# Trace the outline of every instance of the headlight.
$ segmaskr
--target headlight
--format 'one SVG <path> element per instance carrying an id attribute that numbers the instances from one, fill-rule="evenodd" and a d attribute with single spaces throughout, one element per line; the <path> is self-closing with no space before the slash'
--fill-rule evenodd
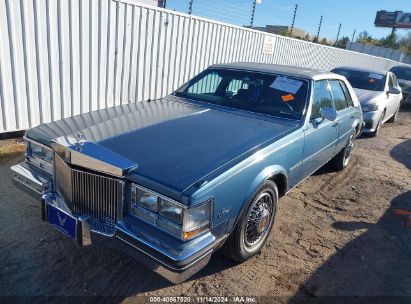
<path id="1" fill-rule="evenodd" d="M 203 231 L 205 227 L 209 228 L 211 213 L 211 200 L 209 202 L 198 207 L 194 207 L 186 210 L 184 215 L 183 234 L 183 239 L 190 239 L 194 237 Z"/>
<path id="2" fill-rule="evenodd" d="M 26 155 L 26 161 L 30 163 L 34 166 L 39 168 L 53 175 L 53 161 L 54 153 L 52 149 L 39 143 L 33 141 L 26 138 L 24 138 L 26 149 L 25 153 Z"/>
<path id="3" fill-rule="evenodd" d="M 178 224 L 182 224 L 183 214 L 183 208 L 171 202 L 164 199 L 160 199 L 160 204 L 159 213 L 166 218 Z"/>
<path id="4" fill-rule="evenodd" d="M 367 112 L 376 111 L 378 109 L 378 105 L 374 103 L 368 103 L 361 106 L 363 112 Z"/>
<path id="5" fill-rule="evenodd" d="M 36 143 L 30 141 L 26 141 L 26 153 L 28 157 L 31 157 L 36 158 L 42 160 L 50 164 L 52 164 L 53 160 L 53 152 L 51 149 L 40 144 L 36 144 Z"/>
<path id="6" fill-rule="evenodd" d="M 145 191 L 135 186 L 132 186 L 132 196 L 131 201 L 132 199 L 132 204 L 135 205 L 136 204 L 141 206 L 152 211 L 157 211 L 158 209 L 158 196 L 147 191 Z"/>
<path id="7" fill-rule="evenodd" d="M 205 203 L 195 207 L 187 208 L 172 200 L 136 185 L 132 185 L 131 206 L 131 213 L 135 216 L 185 240 L 191 239 L 201 234 L 209 228 L 211 220 L 211 200 Z"/>

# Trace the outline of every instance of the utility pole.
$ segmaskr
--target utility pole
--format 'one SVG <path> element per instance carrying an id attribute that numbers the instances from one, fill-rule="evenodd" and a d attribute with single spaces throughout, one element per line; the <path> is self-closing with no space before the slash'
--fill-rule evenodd
<path id="1" fill-rule="evenodd" d="M 317 43 L 319 40 L 319 36 L 321 28 L 323 17 L 322 15 L 321 15 L 318 29 L 316 39 Z"/>
<path id="2" fill-rule="evenodd" d="M 251 17 L 250 23 L 250 27 L 253 27 L 254 17 L 255 13 L 256 3 L 257 0 L 253 0 L 252 12 Z"/>
<path id="3" fill-rule="evenodd" d="M 292 37 L 294 26 L 296 15 L 298 7 L 298 4 L 296 4 L 295 6 L 292 22 L 290 32 L 290 36 Z"/>
<path id="4" fill-rule="evenodd" d="M 352 42 L 353 44 L 354 41 L 356 30 L 355 28 L 352 35 L 351 43 Z"/>
<path id="5" fill-rule="evenodd" d="M 336 40 L 334 45 L 337 46 L 340 33 L 341 29 L 342 23 L 340 23 L 339 26 L 337 34 Z"/>
<path id="6" fill-rule="evenodd" d="M 191 16 L 192 12 L 192 8 L 193 0 L 189 0 L 189 10 L 188 14 L 190 14 Z"/>

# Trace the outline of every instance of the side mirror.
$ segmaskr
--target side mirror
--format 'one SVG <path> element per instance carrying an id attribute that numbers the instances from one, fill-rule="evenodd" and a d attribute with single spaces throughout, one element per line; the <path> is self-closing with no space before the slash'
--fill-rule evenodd
<path id="1" fill-rule="evenodd" d="M 393 87 L 392 87 L 388 89 L 387 93 L 392 94 L 400 94 L 401 92 L 401 90 L 397 88 Z"/>
<path id="2" fill-rule="evenodd" d="M 322 108 L 320 112 L 321 117 L 322 117 L 330 121 L 335 121 L 336 117 L 337 117 L 337 113 L 335 109 L 333 108 L 328 107 L 326 108 Z"/>

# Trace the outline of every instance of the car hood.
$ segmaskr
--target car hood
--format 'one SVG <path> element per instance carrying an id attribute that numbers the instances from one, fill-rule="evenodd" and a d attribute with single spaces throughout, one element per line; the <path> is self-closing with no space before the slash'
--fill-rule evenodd
<path id="1" fill-rule="evenodd" d="M 385 92 L 381 91 L 376 91 L 353 88 L 362 106 L 363 105 L 369 103 L 370 101 L 374 101 L 384 97 L 385 95 L 386 97 Z"/>
<path id="2" fill-rule="evenodd" d="M 78 155 L 87 157 L 86 161 L 82 160 L 82 166 L 94 168 L 96 160 L 104 165 L 120 169 L 121 175 L 130 180 L 175 199 L 180 199 L 185 190 L 202 181 L 211 173 L 231 167 L 262 146 L 267 144 L 296 128 L 299 122 L 270 118 L 256 118 L 239 111 L 235 112 L 183 102 L 179 98 L 172 96 L 167 98 L 150 102 L 134 103 L 84 114 L 36 127 L 27 131 L 26 136 L 47 145 L 54 144 L 61 147 L 67 147 Z M 99 170 L 106 174 L 110 171 Z"/>

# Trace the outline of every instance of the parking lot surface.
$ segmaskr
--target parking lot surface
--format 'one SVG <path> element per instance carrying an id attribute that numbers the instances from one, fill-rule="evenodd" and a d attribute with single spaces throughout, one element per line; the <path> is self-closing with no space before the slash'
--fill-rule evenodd
<path id="1" fill-rule="evenodd" d="M 0 219 L 1 223 L 0 244 L 0 295 L 52 296 L 61 295 L 93 296 L 97 295 L 114 296 L 115 301 L 135 302 L 143 295 L 157 296 L 273 296 L 277 302 L 292 302 L 303 297 L 316 297 L 325 295 L 370 296 L 411 295 L 411 228 L 407 228 L 405 216 L 401 217 L 395 214 L 396 209 L 411 210 L 411 109 L 403 109 L 396 123 L 384 125 L 377 138 L 362 137 L 357 140 L 352 161 L 344 172 L 333 172 L 328 166 L 321 169 L 281 199 L 275 224 L 267 244 L 259 255 L 242 264 L 237 264 L 216 253 L 206 268 L 188 281 L 179 285 L 173 285 L 123 253 L 95 247 L 80 247 L 45 223 L 41 222 L 39 203 L 15 188 L 10 181 L 8 167 L 22 159 L 14 158 L 3 160 L 0 165 Z"/>

